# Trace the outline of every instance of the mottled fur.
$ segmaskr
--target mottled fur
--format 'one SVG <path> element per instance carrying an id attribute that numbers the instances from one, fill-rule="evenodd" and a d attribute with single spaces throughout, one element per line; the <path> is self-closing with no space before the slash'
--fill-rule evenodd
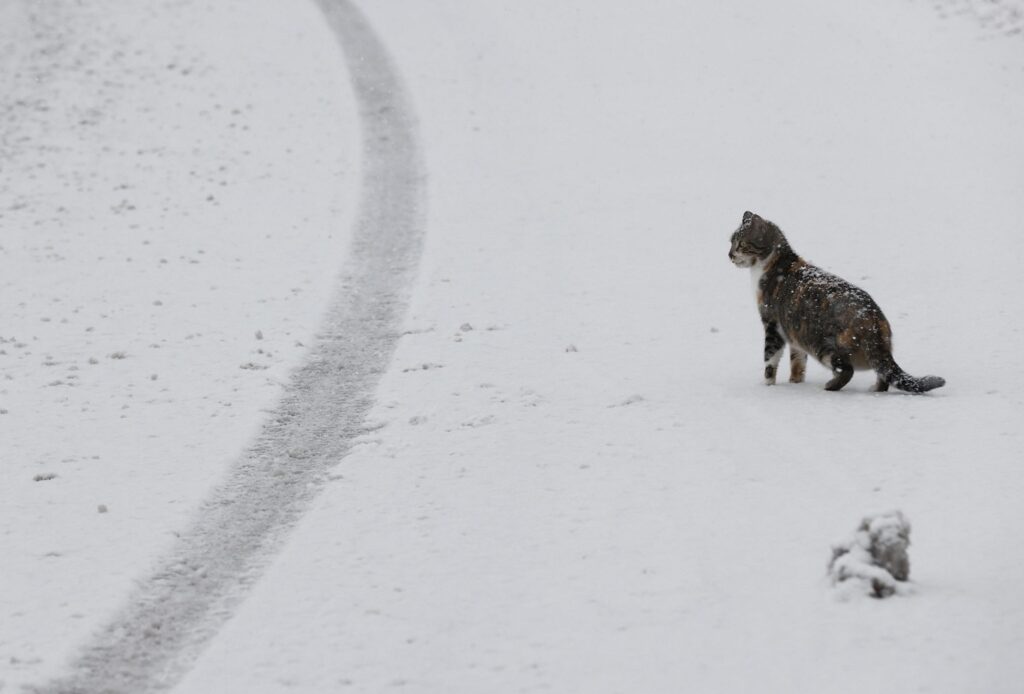
<path id="1" fill-rule="evenodd" d="M 764 365 L 765 383 L 774 384 L 785 344 L 790 344 L 790 381 L 798 383 L 804 380 L 806 360 L 808 353 L 832 371 L 833 377 L 826 385 L 826 390 L 839 390 L 849 382 L 855 370 L 873 370 L 877 373 L 876 391 L 886 391 L 890 385 L 907 392 L 922 393 L 944 385 L 944 379 L 934 376 L 915 378 L 903 371 L 892 358 L 892 330 L 880 308 L 865 291 L 806 262 L 793 251 L 782 232 L 775 224 L 747 211 L 741 225 L 732 235 L 729 257 L 735 265 L 751 269 L 758 308 L 765 332 Z"/>

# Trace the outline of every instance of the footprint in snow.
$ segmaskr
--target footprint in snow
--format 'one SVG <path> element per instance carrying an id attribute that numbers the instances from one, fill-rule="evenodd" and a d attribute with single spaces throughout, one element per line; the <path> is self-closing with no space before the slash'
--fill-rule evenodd
<path id="1" fill-rule="evenodd" d="M 467 428 L 477 428 L 487 426 L 495 422 L 496 421 L 496 417 L 492 415 L 487 415 L 469 419 L 461 423 L 460 427 Z"/>
<path id="2" fill-rule="evenodd" d="M 437 369 L 444 368 L 444 365 L 435 363 L 424 363 L 418 366 L 403 369 L 403 373 L 417 372 L 420 371 L 427 371 Z"/>
<path id="3" fill-rule="evenodd" d="M 624 407 L 646 401 L 644 397 L 640 395 L 633 395 L 620 402 L 610 405 L 609 404 L 609 408 Z"/>

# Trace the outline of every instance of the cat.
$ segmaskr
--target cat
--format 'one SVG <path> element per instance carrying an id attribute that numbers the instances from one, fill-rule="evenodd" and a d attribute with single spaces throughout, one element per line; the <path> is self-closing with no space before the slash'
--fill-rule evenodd
<path id="1" fill-rule="evenodd" d="M 770 386 L 776 382 L 776 372 L 786 343 L 790 346 L 790 382 L 803 383 L 808 353 L 832 371 L 833 376 L 825 390 L 838 391 L 850 381 L 855 370 L 874 370 L 877 375 L 874 391 L 883 392 L 891 385 L 906 392 L 922 393 L 945 385 L 945 379 L 936 376 L 912 377 L 897 365 L 892 356 L 892 335 L 889 323 L 876 303 L 865 291 L 808 263 L 794 252 L 778 226 L 749 211 L 743 214 L 741 226 L 732 234 L 729 258 L 738 267 L 751 269 L 759 312 L 765 330 L 764 381 Z"/>

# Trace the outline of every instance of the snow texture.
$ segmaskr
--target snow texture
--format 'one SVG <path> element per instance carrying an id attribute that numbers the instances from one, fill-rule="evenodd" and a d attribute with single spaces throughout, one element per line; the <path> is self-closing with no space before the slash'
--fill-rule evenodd
<path id="1" fill-rule="evenodd" d="M 1001 35 L 1019 37 L 1024 33 L 1024 2 L 1020 0 L 929 0 L 942 17 L 947 18 L 951 17 L 966 18 L 984 28 L 988 37 Z"/>

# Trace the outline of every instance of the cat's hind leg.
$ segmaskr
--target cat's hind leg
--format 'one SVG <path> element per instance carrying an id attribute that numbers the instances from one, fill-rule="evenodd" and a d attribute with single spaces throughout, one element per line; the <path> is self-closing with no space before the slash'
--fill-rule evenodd
<path id="1" fill-rule="evenodd" d="M 766 323 L 765 327 L 764 368 L 764 381 L 766 385 L 775 385 L 777 370 L 786 344 L 778 329 L 777 323 Z"/>
<path id="2" fill-rule="evenodd" d="M 880 373 L 875 384 L 872 390 L 875 392 L 886 392 L 889 388 L 889 384 L 888 380 L 884 378 Z"/>
<path id="3" fill-rule="evenodd" d="M 789 347 L 790 349 L 790 372 L 789 381 L 792 383 L 802 383 L 805 377 L 807 360 L 808 356 L 806 352 L 800 349 L 791 343 Z"/>
<path id="4" fill-rule="evenodd" d="M 833 374 L 833 378 L 826 384 L 825 389 L 829 391 L 837 391 L 843 388 L 852 378 L 854 371 L 853 366 L 848 356 L 841 354 L 833 354 L 830 361 Z"/>

